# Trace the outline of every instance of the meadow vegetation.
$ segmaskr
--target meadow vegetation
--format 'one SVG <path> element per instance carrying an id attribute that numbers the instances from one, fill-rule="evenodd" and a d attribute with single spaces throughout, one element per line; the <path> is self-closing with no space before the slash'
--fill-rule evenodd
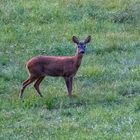
<path id="1" fill-rule="evenodd" d="M 140 0 L 1 0 L 0 3 L 0 140 L 110 140 L 138 140 L 140 137 L 140 50 Z M 25 66 L 26 61 L 32 57 L 38 55 L 74 55 L 76 47 L 71 40 L 73 35 L 77 35 L 80 39 L 84 39 L 88 35 L 92 35 L 92 41 L 88 46 L 80 68 L 74 80 L 73 98 L 66 97 L 66 90 L 63 78 L 46 77 L 41 86 L 41 91 L 45 98 L 40 98 L 32 86 L 29 86 L 24 93 L 24 101 L 18 100 L 18 95 L 21 84 L 28 76 Z"/>

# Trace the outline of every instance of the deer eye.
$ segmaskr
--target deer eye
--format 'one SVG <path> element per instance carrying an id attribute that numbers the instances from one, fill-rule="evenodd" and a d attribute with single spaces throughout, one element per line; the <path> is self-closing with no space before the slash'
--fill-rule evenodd
<path id="1" fill-rule="evenodd" d="M 87 45 L 83 45 L 82 48 L 85 48 L 86 46 Z"/>

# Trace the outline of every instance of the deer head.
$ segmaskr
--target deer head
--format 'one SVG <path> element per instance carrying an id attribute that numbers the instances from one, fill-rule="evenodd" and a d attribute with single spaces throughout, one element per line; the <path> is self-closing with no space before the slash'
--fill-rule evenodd
<path id="1" fill-rule="evenodd" d="M 73 36 L 72 39 L 75 44 L 76 42 L 77 48 L 77 53 L 80 54 L 84 54 L 85 53 L 86 45 L 86 44 L 90 42 L 91 38 L 91 36 L 89 36 L 83 41 L 79 41 L 77 37 L 75 36 Z"/>

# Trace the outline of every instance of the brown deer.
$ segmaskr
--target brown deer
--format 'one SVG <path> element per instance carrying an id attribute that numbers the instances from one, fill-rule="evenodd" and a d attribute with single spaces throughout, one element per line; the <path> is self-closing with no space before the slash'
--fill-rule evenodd
<path id="1" fill-rule="evenodd" d="M 72 39 L 75 44 L 76 42 L 77 48 L 77 50 L 75 56 L 37 56 L 32 58 L 27 62 L 26 67 L 28 69 L 29 77 L 26 81 L 24 81 L 20 90 L 19 97 L 22 98 L 25 88 L 30 84 L 35 81 L 34 86 L 34 87 L 39 95 L 42 97 L 42 95 L 40 91 L 39 86 L 41 82 L 44 78 L 46 75 L 51 76 L 60 76 L 64 78 L 69 96 L 73 95 L 72 94 L 72 86 L 73 78 L 75 75 L 81 63 L 83 55 L 85 52 L 86 44 L 90 42 L 91 38 L 91 36 L 88 36 L 83 42 L 79 42 L 78 38 L 74 36 L 73 35 Z"/>

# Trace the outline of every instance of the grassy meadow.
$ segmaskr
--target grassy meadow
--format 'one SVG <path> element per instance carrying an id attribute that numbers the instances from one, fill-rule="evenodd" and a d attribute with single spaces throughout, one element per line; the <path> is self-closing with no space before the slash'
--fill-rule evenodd
<path id="1" fill-rule="evenodd" d="M 0 3 L 0 140 L 138 140 L 140 137 L 140 0 L 1 0 Z M 18 97 L 19 90 L 22 82 L 27 79 L 28 75 L 25 66 L 26 61 L 32 57 L 38 55 L 74 55 L 76 48 L 71 39 L 73 35 L 78 36 L 82 41 L 86 36 L 91 35 L 92 39 L 83 58 L 81 66 L 74 80 L 73 95 L 72 99 L 66 96 L 66 89 L 63 78 L 46 77 L 41 85 L 41 91 L 45 98 L 39 97 L 31 84 L 24 92 L 24 98 L 21 102 Z"/>

